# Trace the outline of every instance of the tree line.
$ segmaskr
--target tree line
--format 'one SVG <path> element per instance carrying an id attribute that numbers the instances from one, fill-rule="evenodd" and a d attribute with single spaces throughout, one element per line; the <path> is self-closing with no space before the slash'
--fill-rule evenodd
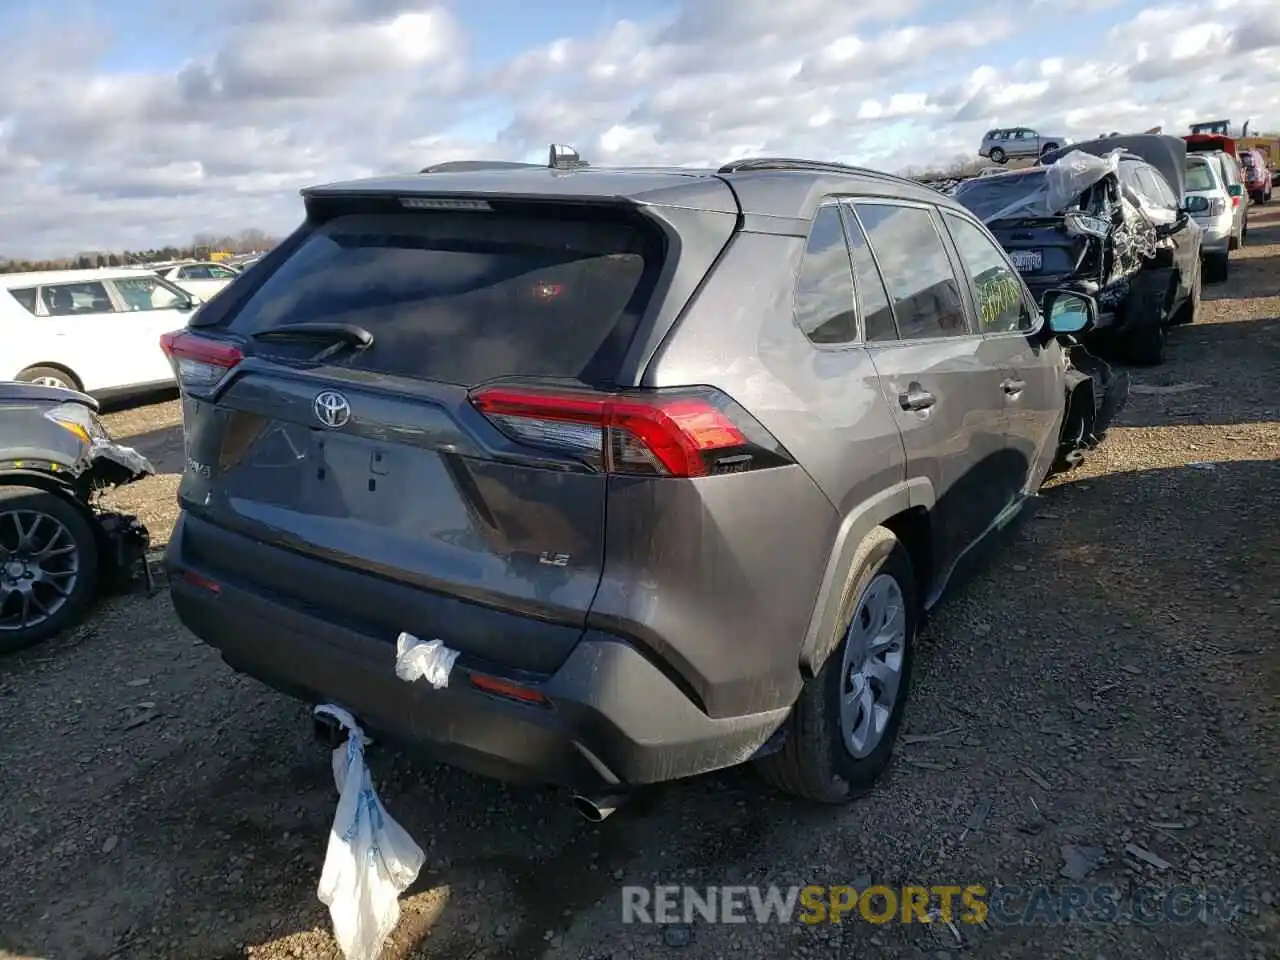
<path id="1" fill-rule="evenodd" d="M 167 246 L 142 250 L 104 251 L 82 251 L 70 256 L 42 260 L 0 258 L 0 273 L 15 273 L 67 269 L 87 269 L 115 267 L 183 259 L 203 259 L 218 251 L 234 254 L 259 253 L 271 249 L 279 239 L 259 229 L 245 229 L 233 235 L 219 236 L 208 233 L 196 234 L 188 246 Z"/>

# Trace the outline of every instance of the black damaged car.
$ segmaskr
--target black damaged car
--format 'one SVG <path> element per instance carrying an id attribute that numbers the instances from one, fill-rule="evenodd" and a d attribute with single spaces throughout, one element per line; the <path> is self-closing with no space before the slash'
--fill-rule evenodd
<path id="1" fill-rule="evenodd" d="M 43 385 L 0 381 L 0 653 L 10 652 L 51 637 L 76 623 L 102 588 L 126 584 L 140 566 L 145 575 L 149 533 L 135 517 L 102 508 L 99 494 L 155 472 L 151 464 L 138 451 L 113 443 L 97 415 L 98 401 L 76 391 Z"/>
<path id="2" fill-rule="evenodd" d="M 1152 365 L 1162 363 L 1168 325 L 1195 322 L 1201 294 L 1201 244 L 1203 232 L 1184 208 L 1186 145 L 1180 138 L 1158 135 L 1109 137 L 1077 144 L 1045 155 L 1037 167 L 962 181 L 952 196 L 981 218 L 1007 251 L 1037 299 L 1050 289 L 1071 289 L 1096 298 L 1100 317 L 1090 339 L 1111 342 L 1133 363 Z"/>

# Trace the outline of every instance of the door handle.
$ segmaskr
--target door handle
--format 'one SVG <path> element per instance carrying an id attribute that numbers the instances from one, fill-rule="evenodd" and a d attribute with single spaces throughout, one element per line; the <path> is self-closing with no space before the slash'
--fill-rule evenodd
<path id="1" fill-rule="evenodd" d="M 903 410 L 910 411 L 921 411 L 930 408 L 936 404 L 937 398 L 931 393 L 917 386 L 912 386 L 907 393 L 899 394 L 899 403 Z"/>
<path id="2" fill-rule="evenodd" d="M 1014 396 L 1020 395 L 1026 385 L 1025 381 L 1020 379 L 1011 378 L 1003 381 L 1001 385 L 1003 390 L 1007 395 Z"/>

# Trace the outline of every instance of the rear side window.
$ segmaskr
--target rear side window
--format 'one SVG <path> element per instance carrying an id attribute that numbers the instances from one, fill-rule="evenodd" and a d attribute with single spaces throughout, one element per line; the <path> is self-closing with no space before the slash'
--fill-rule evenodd
<path id="1" fill-rule="evenodd" d="M 1176 208 L 1178 204 L 1172 189 L 1156 168 L 1143 164 L 1138 171 L 1138 176 L 1144 187 L 1145 191 L 1157 206 L 1167 208 Z"/>
<path id="2" fill-rule="evenodd" d="M 103 283 L 95 281 L 61 284 L 42 286 L 41 293 L 48 316 L 72 316 L 84 314 L 112 313 L 116 311 Z"/>
<path id="3" fill-rule="evenodd" d="M 34 315 L 37 308 L 37 298 L 38 292 L 36 287 L 24 288 L 11 289 L 9 292 L 27 311 Z"/>
<path id="4" fill-rule="evenodd" d="M 331 362 L 377 373 L 473 385 L 496 378 L 512 376 L 572 379 L 598 387 L 612 383 L 661 268 L 662 240 L 632 222 L 496 213 L 350 214 L 325 222 L 306 237 L 230 319 L 230 329 L 244 335 L 306 322 L 353 323 L 373 333 L 374 343 L 364 351 L 339 353 Z M 280 343 L 260 344 L 254 352 L 296 357 L 297 351 Z"/>
<path id="5" fill-rule="evenodd" d="M 930 213 L 926 208 L 881 204 L 858 204 L 856 210 L 892 298 L 901 338 L 905 340 L 958 336 L 967 334 L 965 314 L 957 280 Z"/>
<path id="6" fill-rule="evenodd" d="M 888 294 L 861 227 L 854 216 L 849 216 L 847 220 L 849 244 L 855 272 L 855 286 L 860 310 L 863 315 L 867 342 L 887 342 L 896 340 L 898 336 Z"/>
<path id="7" fill-rule="evenodd" d="M 798 326 L 811 341 L 817 344 L 841 344 L 856 341 L 857 332 L 852 275 L 848 250 L 838 207 L 834 205 L 820 207 L 814 222 L 798 274 L 795 292 L 795 313 Z"/>

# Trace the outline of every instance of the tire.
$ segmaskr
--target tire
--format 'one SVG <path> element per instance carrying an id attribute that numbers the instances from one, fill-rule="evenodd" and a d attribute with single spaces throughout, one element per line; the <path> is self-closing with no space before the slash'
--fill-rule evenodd
<path id="1" fill-rule="evenodd" d="M 1007 161 L 1007 156 L 1003 149 L 996 147 L 991 150 L 989 158 L 993 163 L 999 164 L 1003 164 Z"/>
<path id="2" fill-rule="evenodd" d="M 1049 143 L 1044 146 L 1041 151 L 1041 157 L 1059 148 L 1057 143 Z"/>
<path id="3" fill-rule="evenodd" d="M 1201 300 L 1204 267 L 1203 263 L 1198 263 L 1189 294 L 1187 298 L 1170 319 L 1170 325 L 1185 325 L 1194 323 L 1197 319 Z"/>
<path id="4" fill-rule="evenodd" d="M 51 386 L 55 386 L 78 391 L 82 391 L 82 386 L 76 377 L 68 372 L 54 367 L 42 366 L 35 366 L 24 369 L 16 377 L 16 381 L 31 383 L 41 383 Z"/>
<path id="5" fill-rule="evenodd" d="M 1156 366 L 1163 363 L 1166 339 L 1165 326 L 1157 323 L 1137 328 L 1129 333 L 1125 338 L 1126 353 L 1131 363 L 1142 366 Z"/>
<path id="6" fill-rule="evenodd" d="M 916 632 L 919 620 L 919 602 L 914 570 L 906 548 L 888 528 L 876 527 L 861 545 L 841 604 L 840 634 L 817 674 L 805 683 L 788 720 L 784 747 L 756 762 L 760 773 L 774 788 L 811 801 L 828 804 L 843 804 L 868 791 L 889 764 L 909 693 Z M 897 660 L 897 690 L 877 738 L 869 734 L 856 754 L 846 742 L 846 730 L 841 717 L 841 703 L 851 691 L 851 670 L 857 670 L 861 646 L 850 646 L 856 636 L 855 624 L 864 626 L 877 610 L 883 610 L 882 621 L 897 622 L 893 610 L 901 611 L 896 652 L 874 662 L 881 666 L 873 677 L 859 670 L 862 686 L 874 693 L 884 689 L 879 678 L 893 673 L 882 665 Z M 846 663 L 846 655 L 854 655 L 854 662 Z M 858 706 L 857 715 L 866 716 Z"/>
<path id="7" fill-rule="evenodd" d="M 52 637 L 76 623 L 95 597 L 99 578 L 97 540 L 90 521 L 78 506 L 60 495 L 32 487 L 0 485 L 0 653 L 16 651 Z M 36 578 L 25 575 L 33 572 L 29 547 L 25 550 L 19 535 L 19 521 L 34 547 L 61 551 L 70 546 L 74 550 L 45 557 L 44 564 L 35 563 Z M 32 614 L 31 596 L 47 608 L 47 615 L 35 623 L 20 624 L 23 594 L 27 595 L 27 612 Z M 54 583 L 70 590 L 60 599 Z M 39 573 L 54 579 L 39 580 Z"/>
<path id="8" fill-rule="evenodd" d="M 1205 256 L 1202 268 L 1205 283 L 1215 284 L 1224 282 L 1228 279 L 1230 263 L 1229 255 L 1225 254 Z"/>

